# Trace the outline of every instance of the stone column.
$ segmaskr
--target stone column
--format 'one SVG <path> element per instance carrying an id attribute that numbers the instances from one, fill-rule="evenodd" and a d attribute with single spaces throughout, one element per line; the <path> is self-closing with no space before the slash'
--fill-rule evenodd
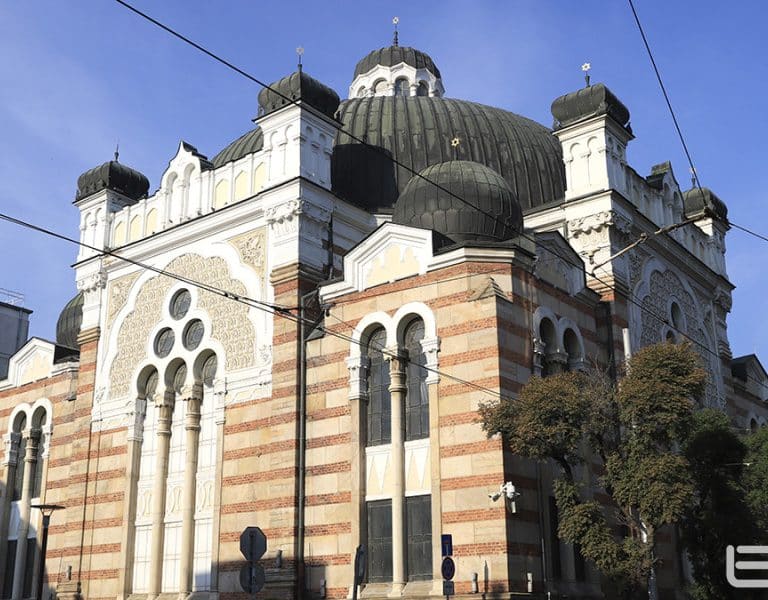
<path id="1" fill-rule="evenodd" d="M 4 437 L 5 455 L 3 463 L 7 466 L 6 489 L 0 501 L 0 540 L 7 540 L 10 515 L 10 510 L 12 499 L 12 492 L 16 476 L 19 445 L 21 441 L 21 435 L 17 432 L 10 432 Z M 7 544 L 0 544 L 0 582 L 5 581 L 5 571 L 7 560 L 6 556 L 7 550 Z"/>
<path id="2" fill-rule="evenodd" d="M 183 495 L 182 500 L 182 522 L 180 584 L 180 600 L 184 599 L 192 590 L 194 550 L 194 532 L 195 526 L 194 519 L 196 499 L 196 479 L 200 431 L 202 392 L 202 384 L 196 384 L 190 394 L 183 400 L 187 402 L 185 421 L 186 448 Z"/>
<path id="3" fill-rule="evenodd" d="M 175 396 L 173 388 L 164 390 L 160 400 L 156 405 L 158 415 L 157 421 L 156 465 L 152 495 L 152 530 L 150 555 L 151 559 L 150 575 L 147 595 L 148 599 L 156 598 L 160 594 L 162 587 L 163 559 L 164 525 L 166 494 L 166 484 L 168 468 L 171 428 Z"/>
<path id="4" fill-rule="evenodd" d="M 353 567 L 357 546 L 366 542 L 365 499 L 366 495 L 365 484 L 366 456 L 364 438 L 366 427 L 366 404 L 368 399 L 366 383 L 369 365 L 368 357 L 363 356 L 351 356 L 346 360 L 349 373 L 349 396 L 351 415 L 351 437 L 350 441 L 351 473 L 351 552 L 349 564 L 349 579 L 353 580 Z M 353 596 L 353 586 L 349 587 L 348 597 Z"/>
<path id="5" fill-rule="evenodd" d="M 34 469 L 37 459 L 38 446 L 41 434 L 41 429 L 30 429 L 26 434 L 27 441 L 25 459 L 23 467 L 24 471 L 23 478 L 22 495 L 19 503 L 20 517 L 14 573 L 12 600 L 18 600 L 22 598 L 22 589 L 24 574 L 27 569 L 32 569 L 34 565 L 25 565 L 27 537 L 29 528 L 31 495 L 34 487 Z"/>
<path id="6" fill-rule="evenodd" d="M 140 463 L 144 432 L 144 424 L 147 402 L 152 402 L 152 398 L 137 397 L 135 403 L 126 415 L 129 420 L 127 436 L 126 483 L 125 491 L 126 505 L 126 513 L 121 537 L 123 552 L 121 569 L 118 579 L 118 600 L 126 599 L 132 591 L 132 579 L 135 550 L 135 524 L 137 505 L 137 488 L 140 475 Z"/>
<path id="7" fill-rule="evenodd" d="M 401 596 L 405 583 L 406 570 L 405 559 L 405 512 L 404 431 L 403 418 L 406 392 L 405 375 L 406 354 L 396 349 L 389 349 L 390 377 L 391 409 L 391 455 L 393 474 L 392 511 L 393 582 L 391 596 Z"/>

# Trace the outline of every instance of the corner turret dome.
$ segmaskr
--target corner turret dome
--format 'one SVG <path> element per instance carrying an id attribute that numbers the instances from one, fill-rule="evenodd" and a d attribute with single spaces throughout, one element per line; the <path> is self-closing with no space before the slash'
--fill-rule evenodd
<path id="1" fill-rule="evenodd" d="M 706 215 L 719 220 L 727 221 L 727 216 L 728 212 L 726 204 L 713 192 L 708 188 L 701 188 L 697 187 L 684 192 L 683 196 L 684 210 L 686 218 L 691 218 L 699 216 Z"/>
<path id="2" fill-rule="evenodd" d="M 454 242 L 501 242 L 511 239 L 521 232 L 523 225 L 522 211 L 513 191 L 502 176 L 488 167 L 475 162 L 454 160 L 429 166 L 410 180 L 395 204 L 393 218 L 394 223 L 430 229 L 438 232 Z"/>
<path id="3" fill-rule="evenodd" d="M 56 343 L 61 346 L 75 349 L 80 348 L 77 339 L 80 332 L 82 322 L 84 297 L 81 291 L 69 301 L 62 310 L 58 319 L 56 329 Z"/>
<path id="4" fill-rule="evenodd" d="M 301 69 L 261 90 L 258 97 L 260 116 L 274 112 L 288 105 L 293 101 L 299 101 L 312 107 L 326 116 L 333 118 L 339 106 L 340 98 L 334 90 L 308 75 Z"/>
<path id="5" fill-rule="evenodd" d="M 118 162 L 116 152 L 116 159 L 84 172 L 78 179 L 75 202 L 103 190 L 108 189 L 119 193 L 135 201 L 147 195 L 149 188 L 149 181 L 142 173 Z"/>
<path id="6" fill-rule="evenodd" d="M 589 118 L 602 115 L 608 115 L 621 126 L 631 132 L 629 125 L 630 115 L 629 111 L 623 103 L 602 83 L 597 83 L 559 97 L 552 102 L 551 112 L 555 120 L 555 130 L 560 129 Z"/>

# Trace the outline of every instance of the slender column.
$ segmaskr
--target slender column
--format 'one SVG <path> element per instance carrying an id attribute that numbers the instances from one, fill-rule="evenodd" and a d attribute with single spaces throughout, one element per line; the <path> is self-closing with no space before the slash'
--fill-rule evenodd
<path id="1" fill-rule="evenodd" d="M 163 557 L 164 525 L 166 494 L 166 483 L 168 467 L 172 417 L 175 397 L 174 389 L 166 389 L 163 394 L 161 400 L 156 406 L 158 414 L 157 425 L 156 465 L 152 496 L 152 512 L 151 561 L 148 594 L 149 599 L 156 598 L 162 590 Z"/>
<path id="2" fill-rule="evenodd" d="M 41 433 L 41 429 L 30 429 L 27 434 L 25 461 L 23 466 L 24 475 L 21 500 L 19 505 L 20 517 L 14 573 L 14 579 L 12 595 L 12 600 L 21 600 L 24 575 L 27 569 L 32 569 L 34 565 L 25 565 L 27 537 L 29 528 L 31 495 L 34 487 L 34 469 L 37 458 L 38 445 Z"/>
<path id="3" fill-rule="evenodd" d="M 364 440 L 366 407 L 367 401 L 366 381 L 368 372 L 369 362 L 366 356 L 355 356 L 347 358 L 347 364 L 349 371 L 349 395 L 351 414 L 351 438 L 350 442 L 351 472 L 351 504 L 352 508 L 351 527 L 351 536 L 349 570 L 349 580 L 354 581 L 352 570 L 356 553 L 356 549 L 359 544 L 366 544 L 365 497 L 365 477 L 366 457 Z M 353 597 L 354 584 L 349 588 L 348 597 Z"/>
<path id="4" fill-rule="evenodd" d="M 10 432 L 4 437 L 5 447 L 5 458 L 3 462 L 7 467 L 6 490 L 0 501 L 0 587 L 5 580 L 5 571 L 7 560 L 6 556 L 7 550 L 7 543 L 1 543 L 8 539 L 8 528 L 10 517 L 10 510 L 12 499 L 12 492 L 16 476 L 16 472 L 18 463 L 18 453 L 21 436 L 18 432 Z"/>
<path id="5" fill-rule="evenodd" d="M 390 350 L 391 433 L 391 454 L 393 474 L 392 511 L 393 582 L 392 591 L 392 596 L 401 596 L 405 582 L 405 531 L 404 498 L 405 494 L 404 459 L 404 433 L 403 418 L 406 388 L 405 381 L 405 368 L 406 356 L 404 352 L 395 350 Z"/>
<path id="6" fill-rule="evenodd" d="M 185 598 L 192 590 L 192 585 L 194 550 L 194 519 L 196 499 L 196 479 L 200 430 L 202 393 L 202 385 L 197 384 L 192 391 L 192 395 L 185 399 L 187 403 L 185 422 L 185 432 L 186 438 L 184 483 L 183 494 L 181 552 L 180 583 L 180 599 Z"/>

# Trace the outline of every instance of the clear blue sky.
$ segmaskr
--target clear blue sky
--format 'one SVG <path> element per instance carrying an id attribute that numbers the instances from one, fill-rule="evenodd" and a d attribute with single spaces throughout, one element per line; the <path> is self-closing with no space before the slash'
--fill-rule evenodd
<path id="1" fill-rule="evenodd" d="M 681 184 L 687 188 L 689 170 L 626 2 L 598 0 L 456 1 L 214 2 L 199 0 L 135 1 L 136 5 L 264 80 L 271 82 L 295 69 L 295 47 L 303 45 L 305 70 L 346 97 L 355 63 L 369 51 L 391 43 L 391 17 L 400 16 L 400 42 L 429 52 L 442 72 L 447 95 L 502 107 L 550 125 L 549 105 L 555 97 L 582 86 L 581 63 L 591 61 L 593 80 L 605 82 L 630 108 L 636 140 L 629 145 L 629 162 L 643 175 L 652 165 L 670 159 Z M 5 212 L 75 237 L 78 232 L 78 211 L 72 206 L 78 174 L 109 159 L 119 139 L 121 161 L 148 175 L 153 191 L 182 138 L 210 157 L 249 128 L 257 109 L 258 87 L 145 22 L 111 0 L 0 2 L 0 205 Z M 768 4 L 761 0 L 732 2 L 635 0 L 703 182 L 728 203 L 730 219 L 768 235 L 764 143 L 768 136 L 768 53 L 764 25 L 768 18 Z M 73 246 L 0 222 L 1 286 L 26 294 L 26 305 L 33 310 L 31 334 L 52 339 L 59 310 L 76 291 L 71 266 L 77 251 Z M 764 275 L 768 244 L 733 229 L 727 237 L 729 275 L 737 287 L 728 328 L 734 356 L 756 352 L 768 366 L 768 322 L 763 311 L 768 290 Z"/>

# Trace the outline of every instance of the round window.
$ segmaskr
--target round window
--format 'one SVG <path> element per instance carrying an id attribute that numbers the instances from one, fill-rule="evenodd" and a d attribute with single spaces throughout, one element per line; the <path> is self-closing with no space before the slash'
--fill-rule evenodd
<path id="1" fill-rule="evenodd" d="M 164 358 L 169 355 L 173 347 L 175 339 L 174 332 L 169 328 L 163 328 L 158 334 L 155 340 L 154 347 L 156 355 L 160 358 Z"/>
<path id="2" fill-rule="evenodd" d="M 213 354 L 207 358 L 203 365 L 202 370 L 202 378 L 205 385 L 211 386 L 213 383 L 217 368 L 217 358 L 215 354 Z"/>
<path id="3" fill-rule="evenodd" d="M 187 374 L 187 370 L 186 365 L 182 363 L 177 369 L 174 375 L 173 384 L 174 390 L 180 394 L 186 382 Z"/>
<path id="4" fill-rule="evenodd" d="M 202 339 L 204 332 L 204 326 L 201 320 L 197 319 L 194 319 L 185 327 L 183 337 L 183 345 L 188 350 L 193 350 L 198 347 Z"/>
<path id="5" fill-rule="evenodd" d="M 189 291 L 185 289 L 182 289 L 174 294 L 170 306 L 170 313 L 172 317 L 177 320 L 183 318 L 187 313 L 191 304 L 191 295 Z"/>

